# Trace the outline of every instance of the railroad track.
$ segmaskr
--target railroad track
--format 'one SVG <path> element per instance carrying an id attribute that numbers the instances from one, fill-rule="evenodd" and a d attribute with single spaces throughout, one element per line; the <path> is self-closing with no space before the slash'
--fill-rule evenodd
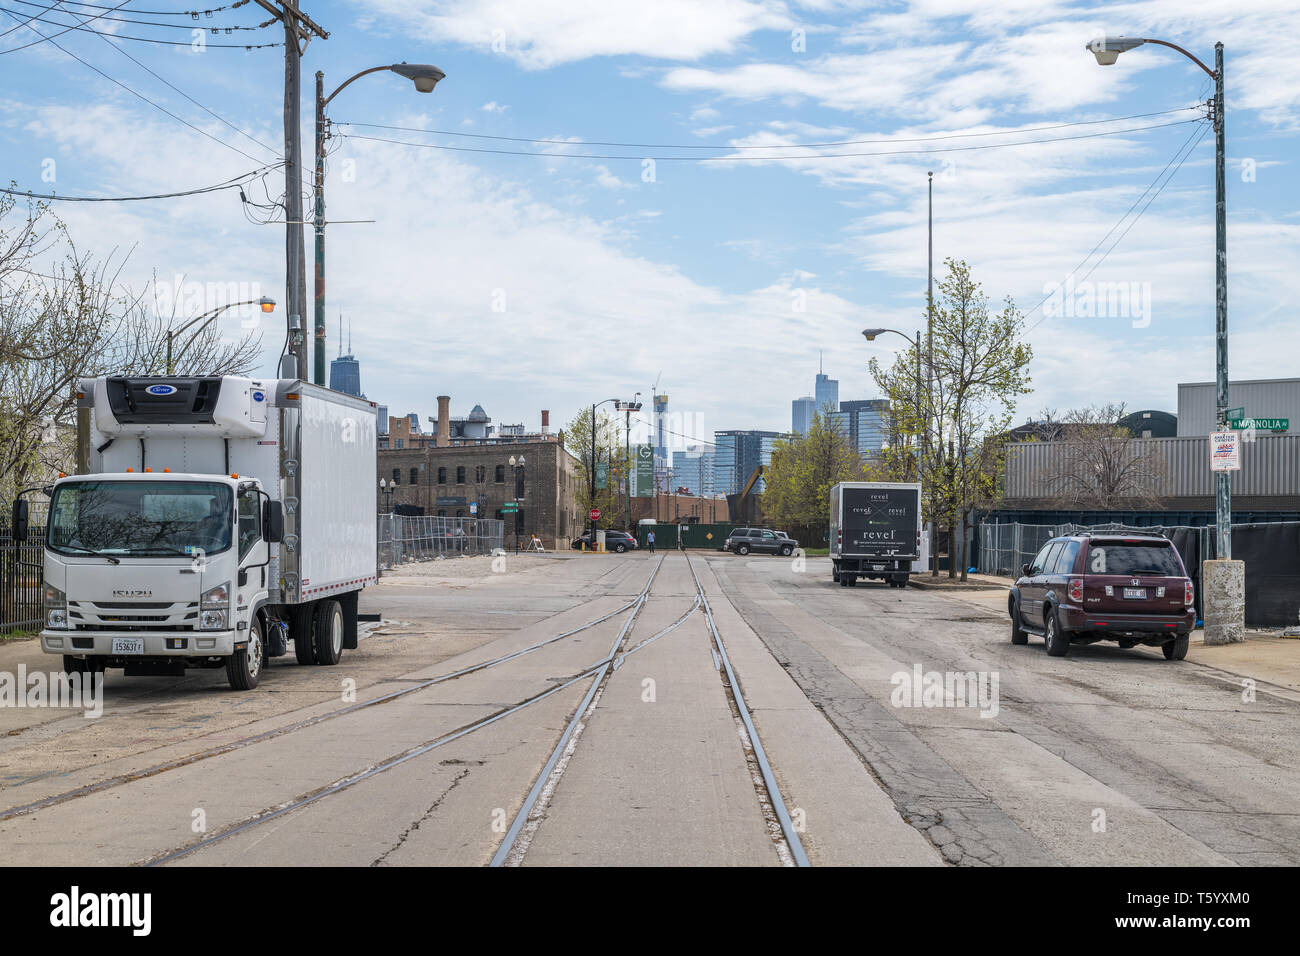
<path id="1" fill-rule="evenodd" d="M 781 864 L 807 866 L 807 859 L 772 772 L 698 574 L 688 555 L 684 557 L 695 590 L 688 606 L 669 624 L 641 641 L 631 641 L 637 621 L 649 599 L 658 574 L 668 556 L 660 556 L 638 594 L 615 609 L 581 625 L 537 641 L 522 648 L 373 698 L 128 774 L 124 774 L 0 812 L 0 822 L 168 772 L 425 691 L 440 684 L 494 668 L 549 647 L 623 615 L 623 621 L 606 654 L 535 693 L 502 706 L 483 717 L 451 729 L 318 788 L 248 816 L 196 841 L 165 850 L 137 862 L 150 867 L 175 862 L 353 787 L 509 717 L 545 699 L 589 680 L 587 690 L 493 857 L 492 866 L 515 865 L 522 862 L 532 835 L 543 824 L 545 807 L 585 723 L 591 720 L 605 685 L 628 657 L 675 631 L 696 614 L 704 615 L 714 659 L 734 719 L 766 827 Z"/>
<path id="2" fill-rule="evenodd" d="M 0 810 L 0 823 L 5 821 L 136 781 L 153 777 L 287 735 L 313 726 L 407 697 L 443 683 L 493 668 L 587 631 L 628 611 L 642 601 L 662 563 L 662 558 L 652 571 L 650 578 L 639 594 L 616 609 L 578 626 L 536 642 L 521 649 L 432 678 L 414 683 L 401 689 L 255 734 L 132 772 L 115 776 L 27 803 Z"/>
<path id="3" fill-rule="evenodd" d="M 680 627 L 693 613 L 703 612 L 712 644 L 717 669 L 724 674 L 723 683 L 750 769 L 760 807 L 779 858 L 784 865 L 806 867 L 810 864 L 776 781 L 712 613 L 707 596 L 688 554 L 682 552 L 697 592 L 691 607 L 667 628 L 619 653 L 630 633 L 640 607 L 628 618 L 605 659 L 601 662 L 585 695 L 532 787 L 491 861 L 493 867 L 521 865 L 533 837 L 542 824 L 549 801 L 586 725 L 592 718 L 606 684 L 625 658 Z"/>

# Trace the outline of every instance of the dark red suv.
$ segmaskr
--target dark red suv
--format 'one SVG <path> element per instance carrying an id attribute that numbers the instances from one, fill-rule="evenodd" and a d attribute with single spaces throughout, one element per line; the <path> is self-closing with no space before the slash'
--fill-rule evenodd
<path id="1" fill-rule="evenodd" d="M 1190 633 L 1195 625 L 1193 584 L 1172 541 L 1157 535 L 1085 533 L 1051 539 L 1029 565 L 1025 565 L 1009 596 L 1012 644 L 1027 644 L 1029 633 L 1043 634 L 1048 655 L 1066 656 L 1070 644 L 1112 640 L 1126 648 L 1141 644 L 1161 647 L 1167 660 L 1181 660 L 1186 656 Z"/>

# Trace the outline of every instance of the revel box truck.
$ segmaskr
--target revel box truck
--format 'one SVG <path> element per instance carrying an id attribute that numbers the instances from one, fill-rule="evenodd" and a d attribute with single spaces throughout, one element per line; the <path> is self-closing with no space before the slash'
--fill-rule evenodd
<path id="1" fill-rule="evenodd" d="M 914 561 L 919 559 L 922 529 L 921 486 L 916 483 L 845 482 L 835 485 L 830 491 L 830 521 L 829 544 L 833 568 L 832 579 L 842 586 L 854 586 L 859 578 L 884 579 L 892 587 L 905 587 Z"/>
<path id="2" fill-rule="evenodd" d="M 377 581 L 376 517 L 376 408 L 371 402 L 295 380 L 226 377 L 98 378 L 80 382 L 78 428 L 80 474 L 60 478 L 51 488 L 44 561 L 45 621 L 40 637 L 43 651 L 62 656 L 65 670 L 87 672 L 123 667 L 127 675 L 175 675 L 190 667 L 225 667 L 233 689 L 255 688 L 268 658 L 286 654 L 291 640 L 299 664 L 334 665 L 357 641 L 357 599 L 362 588 Z"/>

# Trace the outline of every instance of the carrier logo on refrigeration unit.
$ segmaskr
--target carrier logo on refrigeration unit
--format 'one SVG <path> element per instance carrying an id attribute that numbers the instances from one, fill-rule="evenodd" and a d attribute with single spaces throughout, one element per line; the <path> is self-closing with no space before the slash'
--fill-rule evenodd
<path id="1" fill-rule="evenodd" d="M 265 400 L 265 394 L 261 391 L 255 391 L 252 393 L 252 397 L 255 402 L 261 402 Z"/>
<path id="2" fill-rule="evenodd" d="M 178 390 L 175 386 L 163 384 L 157 384 L 147 387 L 146 392 L 151 395 L 162 396 L 175 394 Z"/>

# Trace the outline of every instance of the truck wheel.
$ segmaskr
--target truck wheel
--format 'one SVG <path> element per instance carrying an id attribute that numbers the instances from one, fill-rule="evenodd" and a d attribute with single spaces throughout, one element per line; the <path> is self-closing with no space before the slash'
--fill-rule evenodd
<path id="1" fill-rule="evenodd" d="M 315 650 L 312 634 L 313 616 L 311 604 L 290 608 L 290 635 L 294 642 L 295 656 L 299 665 L 310 665 L 315 663 Z"/>
<path id="2" fill-rule="evenodd" d="M 324 665 L 336 665 L 339 661 L 343 650 L 344 622 L 342 608 L 337 600 L 325 600 L 318 604 L 315 617 L 314 638 L 316 664 Z"/>
<path id="3" fill-rule="evenodd" d="M 847 577 L 849 587 L 855 587 L 857 582 L 857 576 L 850 573 Z"/>
<path id="4" fill-rule="evenodd" d="M 1021 625 L 1018 602 L 1013 602 L 1010 609 L 1011 615 L 1011 643 L 1014 645 L 1024 645 L 1028 643 L 1028 634 Z"/>
<path id="5" fill-rule="evenodd" d="M 247 642 L 245 648 L 236 652 L 227 659 L 226 666 L 229 684 L 233 690 L 250 690 L 257 687 L 264 662 L 264 647 L 261 619 L 255 615 L 250 622 Z"/>
<path id="6" fill-rule="evenodd" d="M 1067 655 L 1069 647 L 1069 639 L 1063 632 L 1060 626 L 1056 609 L 1049 610 L 1045 620 L 1045 646 L 1049 656 L 1063 657 Z"/>
<path id="7" fill-rule="evenodd" d="M 1181 660 L 1185 659 L 1189 645 L 1189 635 L 1183 635 L 1178 637 L 1173 641 L 1163 645 L 1162 650 L 1167 660 Z"/>
<path id="8" fill-rule="evenodd" d="M 839 583 L 841 575 L 838 567 L 833 567 L 832 575 L 832 579 L 834 583 Z"/>

